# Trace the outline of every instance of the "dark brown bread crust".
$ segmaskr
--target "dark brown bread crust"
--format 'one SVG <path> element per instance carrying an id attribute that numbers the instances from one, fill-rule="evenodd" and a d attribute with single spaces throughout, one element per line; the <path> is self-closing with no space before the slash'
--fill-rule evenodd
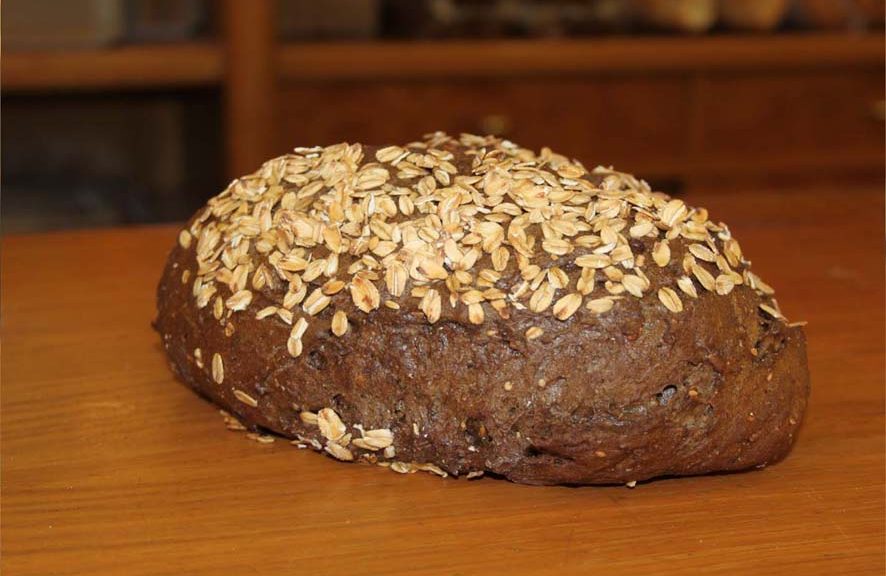
<path id="1" fill-rule="evenodd" d="M 399 311 L 382 306 L 368 315 L 357 310 L 345 289 L 333 296 L 331 305 L 314 317 L 302 338 L 305 353 L 293 358 L 284 345 L 292 328 L 277 317 L 256 320 L 255 312 L 280 300 L 271 288 L 254 293 L 249 311 L 216 320 L 209 307 L 199 309 L 190 284 L 182 281 L 195 271 L 194 247 L 175 246 L 159 286 L 157 323 L 172 368 L 181 380 L 246 423 L 321 447 L 327 442 L 317 424 L 303 416 L 330 408 L 348 428 L 391 430 L 395 454 L 349 446 L 348 454 L 359 460 L 429 466 L 457 476 L 489 472 L 526 484 L 592 484 L 633 482 L 666 475 L 686 475 L 760 467 L 778 460 L 788 452 L 802 419 L 810 389 L 803 330 L 771 317 L 758 307 L 765 300 L 749 286 L 739 285 L 725 296 L 702 289 L 696 299 L 684 297 L 682 313 L 672 314 L 655 298 L 627 298 L 602 316 L 582 308 L 565 320 L 514 309 L 507 319 L 489 313 L 479 326 L 468 322 L 464 308 L 444 306 L 440 321 L 430 325 L 415 300 L 403 295 Z M 673 256 L 669 265 L 646 269 L 652 292 L 680 277 L 685 244 L 678 238 L 670 243 Z M 334 309 L 347 311 L 350 329 L 340 338 L 329 331 Z M 631 244 L 636 254 L 650 254 L 654 242 L 644 239 Z M 217 353 L 223 360 L 223 382 L 213 377 L 212 358 Z M 542 336 L 528 341 L 524 334 L 529 327 L 543 328 Z M 503 285 L 519 273 L 511 264 L 503 273 Z"/>
<path id="2" fill-rule="evenodd" d="M 449 320 L 430 326 L 416 310 L 409 313 L 381 308 L 374 316 L 352 318 L 350 332 L 340 339 L 328 332 L 329 319 L 305 333 L 306 354 L 292 359 L 281 345 L 290 330 L 282 321 L 270 323 L 245 315 L 236 322 L 231 336 L 209 312 L 198 310 L 180 272 L 194 265 L 186 250 L 174 248 L 159 288 L 157 325 L 174 371 L 185 383 L 248 423 L 291 437 L 322 439 L 316 426 L 303 423 L 298 413 L 331 407 L 345 422 L 392 430 L 398 461 L 435 464 L 453 475 L 486 470 L 519 482 L 538 484 L 630 482 L 666 475 L 685 475 L 750 468 L 776 462 L 788 452 L 805 409 L 809 389 L 804 332 L 758 313 L 758 297 L 749 289 L 739 286 L 726 298 L 704 292 L 678 317 L 640 299 L 599 318 L 584 314 L 565 321 L 514 316 L 510 321 L 492 319 L 493 328 Z M 231 385 L 220 386 L 211 379 L 209 351 L 219 351 L 225 359 L 225 380 L 259 401 L 255 408 L 236 400 Z M 527 325 L 543 326 L 545 335 L 527 344 L 521 335 Z M 198 367 L 193 351 L 200 347 L 204 368 Z"/>

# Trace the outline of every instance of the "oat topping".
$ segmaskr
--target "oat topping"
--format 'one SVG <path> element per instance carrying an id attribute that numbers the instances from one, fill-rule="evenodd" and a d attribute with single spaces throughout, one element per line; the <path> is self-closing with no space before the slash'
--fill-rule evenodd
<path id="1" fill-rule="evenodd" d="M 348 331 L 348 321 L 346 312 L 339 310 L 334 313 L 331 324 L 331 331 L 337 336 L 342 336 Z"/>
<path id="2" fill-rule="evenodd" d="M 220 354 L 216 353 L 212 357 L 211 368 L 213 380 L 218 384 L 222 384 L 224 380 L 224 369 L 223 360 Z"/>
<path id="3" fill-rule="evenodd" d="M 658 298 L 666 308 L 673 312 L 680 312 L 684 309 L 682 303 L 676 292 L 671 287 L 664 287 L 659 289 L 658 294 Z"/>
<path id="4" fill-rule="evenodd" d="M 261 444 L 269 444 L 274 443 L 276 439 L 273 435 L 268 434 L 264 434 L 252 432 L 248 432 L 246 435 L 247 438 Z"/>
<path id="5" fill-rule="evenodd" d="M 693 298 L 697 298 L 698 296 L 695 286 L 690 278 L 686 276 L 682 276 L 677 279 L 677 284 L 681 291 L 687 295 Z"/>
<path id="6" fill-rule="evenodd" d="M 602 314 L 612 309 L 616 298 L 612 297 L 604 297 L 588 300 L 586 306 L 587 309 L 597 314 Z"/>
<path id="7" fill-rule="evenodd" d="M 352 452 L 347 448 L 336 443 L 327 442 L 327 443 L 324 447 L 324 451 L 325 451 L 337 459 L 344 461 L 352 461 L 354 458 Z"/>
<path id="8" fill-rule="evenodd" d="M 377 459 L 375 453 L 381 451 L 384 458 L 393 458 L 396 452 L 393 445 L 394 435 L 390 429 L 384 428 L 365 430 L 359 423 L 352 426 L 361 435 L 355 438 L 352 433 L 347 432 L 348 427 L 334 410 L 330 408 L 323 408 L 317 412 L 303 411 L 299 413 L 300 420 L 305 424 L 311 426 L 317 426 L 324 441 L 322 444 L 315 439 L 299 435 L 296 444 L 302 448 L 308 444 L 316 450 L 323 450 L 335 458 L 344 461 L 354 461 L 354 454 L 350 448 L 352 446 L 367 451 L 363 454 L 363 458 L 371 458 L 374 463 Z"/>
<path id="9" fill-rule="evenodd" d="M 403 474 L 409 474 L 421 471 L 429 472 L 445 478 L 449 474 L 437 466 L 431 463 L 421 463 L 396 461 L 389 464 L 387 463 L 379 463 L 379 465 L 388 466 L 394 471 Z"/>
<path id="10" fill-rule="evenodd" d="M 336 441 L 343 437 L 347 432 L 347 428 L 333 409 L 325 408 L 319 411 L 317 415 L 317 421 L 321 434 L 328 440 Z"/>
<path id="11" fill-rule="evenodd" d="M 677 314 L 703 291 L 724 296 L 743 283 L 770 301 L 773 290 L 749 270 L 738 243 L 724 224 L 710 221 L 706 211 L 652 190 L 645 181 L 601 166 L 589 171 L 579 163 L 544 148 L 538 154 L 496 137 L 435 133 L 403 146 L 389 146 L 369 153 L 359 143 L 295 149 L 293 153 L 267 161 L 257 172 L 234 181 L 179 235 L 180 248 L 196 252 L 192 291 L 198 308 L 210 307 L 214 317 L 222 321 L 246 310 L 257 319 L 293 326 L 285 346 L 291 357 L 301 356 L 307 323 L 317 322 L 341 338 L 358 316 L 385 310 L 415 310 L 431 325 L 453 315 L 478 326 L 518 312 L 550 316 L 567 323 L 576 315 L 605 315 L 626 298 L 642 299 Z M 776 319 L 784 319 L 774 302 L 760 304 L 761 311 Z M 219 384 L 224 379 L 220 356 L 212 361 L 213 377 Z M 541 328 L 525 329 L 527 341 L 540 337 Z M 654 273 L 668 267 L 673 273 Z"/>
<path id="12" fill-rule="evenodd" d="M 354 445 L 370 451 L 383 450 L 392 445 L 393 439 L 393 433 L 388 429 L 375 429 L 364 431 L 362 437 L 353 439 Z"/>
<path id="13" fill-rule="evenodd" d="M 301 411 L 299 414 L 300 419 L 304 424 L 309 425 L 318 425 L 318 414 L 313 412 L 307 411 Z"/>
<path id="14" fill-rule="evenodd" d="M 191 243 L 192 237 L 189 231 L 185 230 L 179 232 L 178 241 L 181 247 L 185 249 L 189 248 Z"/>
<path id="15" fill-rule="evenodd" d="M 233 393 L 237 400 L 251 407 L 258 407 L 258 401 L 247 393 L 243 391 L 238 389 L 234 389 Z"/>
<path id="16" fill-rule="evenodd" d="M 246 431 L 247 429 L 245 425 L 238 419 L 223 409 L 219 411 L 222 416 L 224 420 L 225 426 L 228 430 L 233 431 Z"/>
<path id="17" fill-rule="evenodd" d="M 527 329 L 525 333 L 526 340 L 533 340 L 540 337 L 544 334 L 544 330 L 542 328 L 533 326 Z"/>

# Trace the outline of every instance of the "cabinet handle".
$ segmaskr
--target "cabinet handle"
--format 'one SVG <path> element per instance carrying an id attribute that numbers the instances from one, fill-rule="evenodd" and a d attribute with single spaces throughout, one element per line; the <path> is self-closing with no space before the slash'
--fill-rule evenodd
<path id="1" fill-rule="evenodd" d="M 497 136 L 504 136 L 511 130 L 512 126 L 511 120 L 507 115 L 501 114 L 489 114 L 482 117 L 479 124 L 480 133 Z"/>
<path id="2" fill-rule="evenodd" d="M 880 99 L 882 100 L 876 100 L 871 104 L 870 109 L 870 114 L 872 118 L 876 120 L 881 122 L 886 121 L 886 100 Z"/>

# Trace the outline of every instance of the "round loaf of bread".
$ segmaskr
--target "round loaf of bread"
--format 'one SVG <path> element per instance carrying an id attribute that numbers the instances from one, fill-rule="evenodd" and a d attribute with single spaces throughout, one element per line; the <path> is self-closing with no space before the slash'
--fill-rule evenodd
<path id="1" fill-rule="evenodd" d="M 253 429 L 271 431 L 346 461 L 374 463 L 402 472 L 420 470 L 469 478 L 488 473 L 531 484 L 630 483 L 664 475 L 684 475 L 762 467 L 783 457 L 790 448 L 806 406 L 809 382 L 803 330 L 785 321 L 768 285 L 755 275 L 726 225 L 709 220 L 706 211 L 654 191 L 633 176 L 600 167 L 591 170 L 546 148 L 536 153 L 495 137 L 433 135 L 402 146 L 373 147 L 350 144 L 298 149 L 235 181 L 197 213 L 180 233 L 159 286 L 157 326 L 173 370 L 181 380 Z"/>

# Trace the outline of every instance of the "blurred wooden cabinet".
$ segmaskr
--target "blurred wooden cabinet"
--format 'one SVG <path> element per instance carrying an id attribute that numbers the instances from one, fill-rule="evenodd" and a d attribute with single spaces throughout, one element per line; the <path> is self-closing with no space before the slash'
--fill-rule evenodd
<path id="1" fill-rule="evenodd" d="M 329 143 L 346 140 L 382 143 L 405 142 L 429 131 L 497 133 L 533 148 L 549 145 L 590 165 L 609 164 L 657 181 L 684 186 L 718 187 L 718 183 L 767 181 L 776 178 L 841 178 L 847 174 L 881 179 L 884 160 L 884 123 L 877 111 L 883 100 L 883 63 L 817 61 L 812 55 L 804 60 L 752 64 L 738 57 L 735 62 L 699 69 L 688 61 L 683 68 L 660 65 L 642 68 L 572 70 L 555 68 L 553 74 L 540 69 L 484 75 L 446 71 L 441 74 L 406 73 L 350 78 L 347 69 L 336 76 L 299 78 L 296 70 L 281 82 L 276 101 L 275 144 L 280 151 L 302 143 Z"/>
<path id="2" fill-rule="evenodd" d="M 877 118 L 875 110 L 877 103 L 883 99 L 883 72 L 850 69 L 840 70 L 785 72 L 778 74 L 754 73 L 706 77 L 700 81 L 697 103 L 699 119 L 698 152 L 702 161 L 729 162 L 730 157 L 775 162 L 790 160 L 796 162 L 818 158 L 825 163 L 842 162 L 855 157 L 859 163 L 875 161 L 882 164 L 884 135 L 882 118 Z"/>
<path id="3" fill-rule="evenodd" d="M 674 187 L 720 188 L 731 182 L 861 177 L 883 182 L 884 134 L 883 111 L 884 33 L 715 34 L 704 36 L 658 36 L 539 40 L 500 40 L 279 42 L 274 36 L 274 1 L 221 2 L 222 35 L 216 40 L 181 45 L 117 46 L 91 51 L 3 54 L 3 93 L 77 90 L 124 91 L 209 87 L 220 95 L 227 176 L 232 177 L 256 168 L 262 160 L 300 145 L 325 144 L 348 140 L 383 144 L 408 141 L 430 131 L 497 133 L 530 147 L 550 146 L 590 165 L 609 164 Z"/>
<path id="4" fill-rule="evenodd" d="M 331 142 L 345 140 L 385 143 L 410 141 L 429 131 L 495 133 L 535 148 L 547 145 L 587 161 L 621 165 L 640 165 L 643 169 L 659 171 L 682 162 L 686 154 L 685 128 L 689 119 L 688 90 L 683 83 L 669 79 L 625 78 L 599 79 L 528 79 L 407 81 L 339 82 L 286 86 L 279 92 L 277 134 L 279 149 L 285 149 L 297 142 Z"/>

